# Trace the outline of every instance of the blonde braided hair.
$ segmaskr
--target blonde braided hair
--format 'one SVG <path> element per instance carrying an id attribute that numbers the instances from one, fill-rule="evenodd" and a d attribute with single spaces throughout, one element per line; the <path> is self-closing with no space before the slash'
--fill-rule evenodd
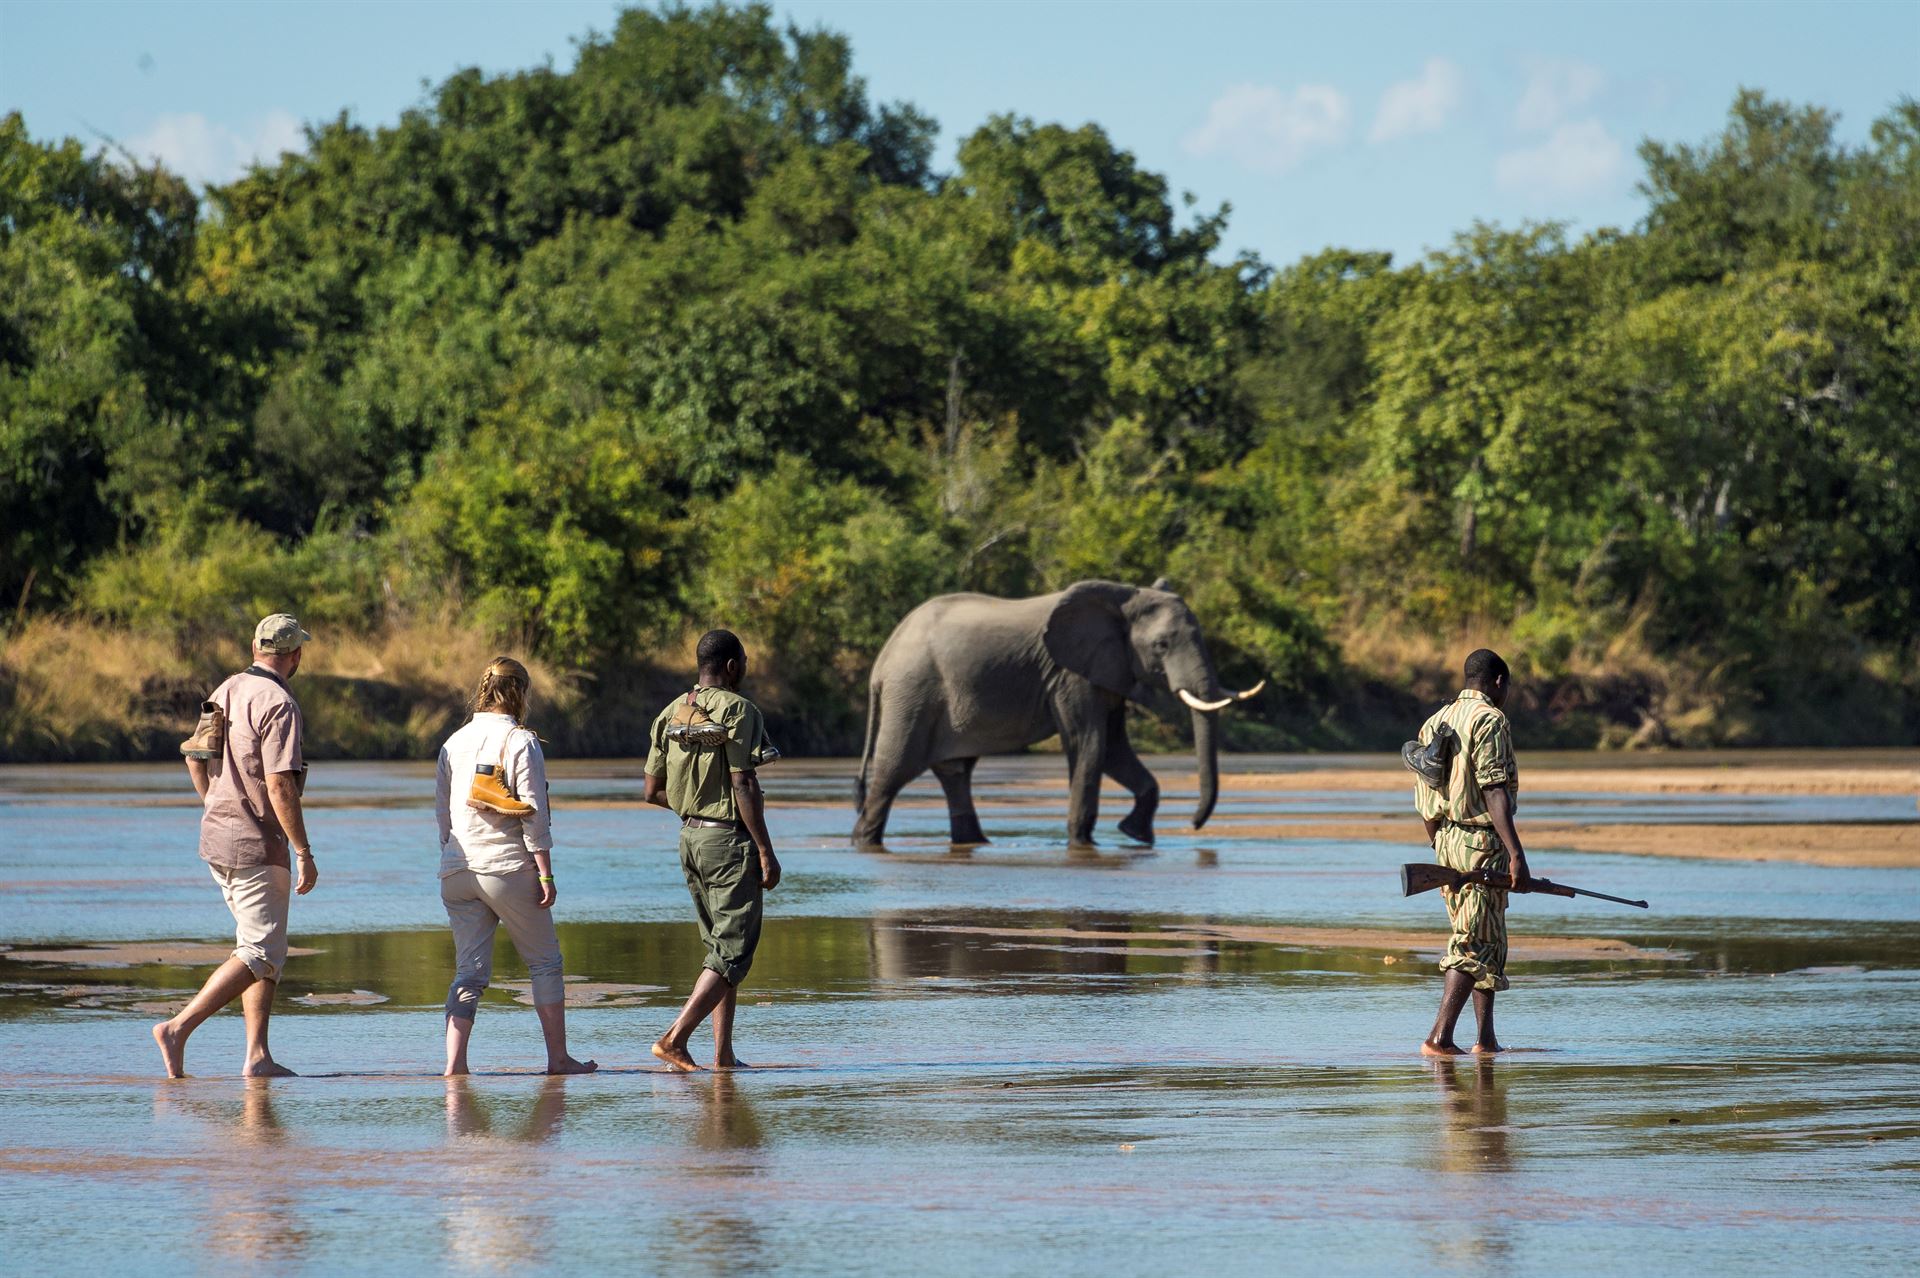
<path id="1" fill-rule="evenodd" d="M 522 663 L 508 656 L 500 656 L 491 661 L 479 679 L 472 701 L 473 712 L 499 712 L 508 714 L 518 722 L 524 722 L 530 683 L 529 673 Z"/>

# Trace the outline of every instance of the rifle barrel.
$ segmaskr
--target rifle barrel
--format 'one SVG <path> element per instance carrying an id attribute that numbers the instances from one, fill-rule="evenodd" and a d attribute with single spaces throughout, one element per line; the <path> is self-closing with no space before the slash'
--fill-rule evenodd
<path id="1" fill-rule="evenodd" d="M 1644 909 L 1649 908 L 1648 902 L 1641 900 L 1633 900 L 1600 892 L 1561 885 L 1555 885 L 1571 893 Z"/>

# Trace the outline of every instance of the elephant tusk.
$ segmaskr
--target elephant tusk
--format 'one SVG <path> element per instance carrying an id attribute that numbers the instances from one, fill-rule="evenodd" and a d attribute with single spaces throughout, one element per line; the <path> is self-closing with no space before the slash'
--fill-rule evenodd
<path id="1" fill-rule="evenodd" d="M 1246 701 L 1258 694 L 1265 686 L 1267 681 L 1263 679 L 1252 687 L 1234 695 L 1233 700 L 1240 701 Z"/>
<path id="2" fill-rule="evenodd" d="M 1223 709 L 1232 703 L 1234 698 L 1230 696 L 1215 702 L 1209 702 L 1203 701 L 1184 689 L 1178 689 L 1177 693 L 1180 699 L 1193 710 L 1210 713 Z"/>

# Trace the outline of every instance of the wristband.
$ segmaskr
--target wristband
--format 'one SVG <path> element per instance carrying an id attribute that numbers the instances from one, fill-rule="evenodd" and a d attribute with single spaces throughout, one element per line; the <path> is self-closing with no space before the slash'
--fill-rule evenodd
<path id="1" fill-rule="evenodd" d="M 537 878 L 538 882 L 551 883 L 555 881 L 553 875 L 538 875 Z"/>
<path id="2" fill-rule="evenodd" d="M 302 859 L 310 860 L 314 858 L 310 845 L 307 849 L 296 849 L 296 854 Z"/>

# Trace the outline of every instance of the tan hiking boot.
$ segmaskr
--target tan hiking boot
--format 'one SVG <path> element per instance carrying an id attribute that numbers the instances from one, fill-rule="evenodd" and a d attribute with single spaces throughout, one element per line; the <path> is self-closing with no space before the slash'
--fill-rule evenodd
<path id="1" fill-rule="evenodd" d="M 467 802 L 469 807 L 479 810 L 487 810 L 510 816 L 523 817 L 536 812 L 535 807 L 518 799 L 506 787 L 495 765 L 481 764 L 476 769 Z"/>
<path id="2" fill-rule="evenodd" d="M 180 744 L 180 751 L 187 758 L 209 760 L 219 756 L 223 749 L 227 723 L 225 714 L 215 702 L 207 701 L 202 703 L 200 716 L 193 734 L 185 741 Z"/>

